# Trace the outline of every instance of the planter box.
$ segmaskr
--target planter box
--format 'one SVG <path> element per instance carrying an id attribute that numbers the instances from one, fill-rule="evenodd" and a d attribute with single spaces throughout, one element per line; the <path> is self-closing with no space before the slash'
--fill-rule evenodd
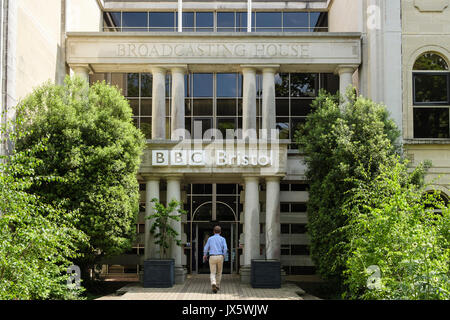
<path id="1" fill-rule="evenodd" d="M 251 284 L 253 288 L 281 288 L 281 265 L 280 261 L 276 260 L 251 260 Z"/>
<path id="2" fill-rule="evenodd" d="M 174 271 L 174 260 L 172 259 L 163 260 L 155 259 L 149 259 L 144 261 L 144 262 L 143 288 L 168 288 L 174 285 L 175 272 Z"/>

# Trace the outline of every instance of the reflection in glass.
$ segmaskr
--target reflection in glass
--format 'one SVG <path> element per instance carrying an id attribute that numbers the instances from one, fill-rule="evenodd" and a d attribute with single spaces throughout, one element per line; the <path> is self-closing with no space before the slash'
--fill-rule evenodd
<path id="1" fill-rule="evenodd" d="M 218 73 L 217 76 L 217 96 L 220 97 L 237 97 L 237 74 L 235 73 Z"/>
<path id="2" fill-rule="evenodd" d="M 291 127 L 292 129 L 291 136 L 292 134 L 291 139 L 295 138 L 294 137 L 296 132 L 301 129 L 301 128 L 306 121 L 306 118 L 291 118 L 292 125 Z"/>
<path id="3" fill-rule="evenodd" d="M 235 118 L 218 118 L 217 123 L 217 129 L 221 131 L 222 135 L 222 138 L 226 139 L 226 130 L 229 129 L 235 130 L 236 128 L 236 123 Z"/>
<path id="4" fill-rule="evenodd" d="M 441 56 L 434 53 L 426 53 L 422 55 L 416 60 L 416 61 L 414 65 L 413 70 L 438 70 L 442 71 L 449 70 L 448 64 L 446 62 Z"/>
<path id="5" fill-rule="evenodd" d="M 276 97 L 289 97 L 289 73 L 277 73 L 275 76 L 275 85 Z"/>
<path id="6" fill-rule="evenodd" d="M 135 116 L 139 116 L 139 99 L 128 99 L 130 106 L 132 110 L 133 115 Z"/>
<path id="7" fill-rule="evenodd" d="M 141 97 L 151 97 L 152 95 L 152 74 L 148 73 L 142 73 L 141 76 Z"/>
<path id="8" fill-rule="evenodd" d="M 127 74 L 127 91 L 126 96 L 129 97 L 139 97 L 139 74 L 137 73 L 131 73 Z"/>
<path id="9" fill-rule="evenodd" d="M 216 214 L 216 220 L 219 221 L 233 221 L 233 223 L 236 219 L 234 212 L 234 211 L 236 207 L 236 198 L 237 197 L 234 196 L 230 197 L 217 197 Z"/>
<path id="10" fill-rule="evenodd" d="M 280 130 L 279 131 L 279 139 L 289 139 L 289 118 L 281 118 L 277 117 L 276 129 Z"/>
<path id="11" fill-rule="evenodd" d="M 317 74 L 311 73 L 291 73 L 291 77 L 290 79 L 291 83 L 290 94 L 293 97 L 313 97 L 317 95 L 316 89 L 317 87 L 316 80 L 317 82 Z"/>
<path id="12" fill-rule="evenodd" d="M 332 94 L 336 94 L 339 90 L 339 76 L 332 73 L 325 73 L 321 74 L 321 88 L 325 89 L 328 92 Z"/>
<path id="13" fill-rule="evenodd" d="M 414 138 L 449 138 L 449 108 L 414 108 Z"/>
<path id="14" fill-rule="evenodd" d="M 256 12 L 256 25 L 257 31 L 281 31 L 282 23 L 282 13 L 280 12 Z"/>
<path id="15" fill-rule="evenodd" d="M 203 137 L 206 131 L 213 128 L 212 123 L 212 118 L 194 118 L 193 121 L 193 130 L 199 130 L 201 125 L 201 137 Z M 191 136 L 196 137 L 197 137 L 198 133 L 196 132 L 193 133 L 191 130 Z"/>
<path id="16" fill-rule="evenodd" d="M 233 12 L 217 12 L 217 31 L 222 32 L 220 31 L 232 32 L 234 31 L 235 23 L 235 13 Z"/>
<path id="17" fill-rule="evenodd" d="M 196 97 L 213 97 L 213 74 L 211 73 L 194 73 L 193 76 L 193 96 Z"/>
<path id="18" fill-rule="evenodd" d="M 448 94 L 448 74 L 428 74 L 414 74 L 414 101 L 416 103 L 448 103 L 449 99 Z"/>
<path id="19" fill-rule="evenodd" d="M 151 139 L 152 126 L 152 122 L 151 117 L 141 117 L 140 120 L 140 129 L 143 133 L 144 134 L 146 139 Z"/>

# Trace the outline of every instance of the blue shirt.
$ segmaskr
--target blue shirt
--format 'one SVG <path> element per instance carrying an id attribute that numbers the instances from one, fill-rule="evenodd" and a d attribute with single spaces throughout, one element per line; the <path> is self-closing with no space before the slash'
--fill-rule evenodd
<path id="1" fill-rule="evenodd" d="M 209 252 L 210 255 L 222 255 L 226 256 L 227 252 L 227 246 L 225 238 L 219 235 L 220 234 L 216 234 L 213 236 L 209 237 L 207 242 L 204 248 L 204 255 L 205 255 Z"/>

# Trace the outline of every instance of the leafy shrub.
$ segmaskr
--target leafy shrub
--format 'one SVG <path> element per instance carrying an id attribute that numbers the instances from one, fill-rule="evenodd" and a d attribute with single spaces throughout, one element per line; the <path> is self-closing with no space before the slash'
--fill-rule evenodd
<path id="1" fill-rule="evenodd" d="M 375 299 L 450 299 L 450 211 L 433 195 L 424 195 L 424 189 L 411 182 L 411 176 L 405 163 L 397 162 L 395 166 L 381 166 L 380 174 L 372 181 L 359 184 L 354 193 L 354 198 L 345 205 L 344 214 L 352 217 L 345 228 L 350 240 L 349 254 L 346 261 L 345 280 L 349 291 L 343 296 L 350 298 Z M 379 284 L 374 288 L 368 289 L 368 277 L 367 268 L 372 265 L 378 266 L 380 273 Z M 423 167 L 418 167 L 415 171 L 420 171 Z M 440 208 L 439 212 L 433 209 Z"/>

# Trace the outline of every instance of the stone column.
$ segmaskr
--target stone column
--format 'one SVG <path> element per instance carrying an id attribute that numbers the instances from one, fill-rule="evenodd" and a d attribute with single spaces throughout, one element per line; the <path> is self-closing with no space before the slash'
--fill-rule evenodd
<path id="1" fill-rule="evenodd" d="M 171 122 L 171 139 L 174 140 L 185 139 L 185 93 L 184 82 L 185 68 L 181 67 L 175 67 L 171 69 L 172 79 L 172 99 Z"/>
<path id="2" fill-rule="evenodd" d="M 281 246 L 280 205 L 280 177 L 266 177 L 266 225 L 265 236 L 266 258 L 280 260 L 281 254 Z"/>
<path id="3" fill-rule="evenodd" d="M 344 101 L 346 102 L 347 100 L 346 95 L 346 91 L 349 86 L 353 83 L 352 77 L 354 72 L 356 68 L 355 66 L 347 65 L 342 65 L 337 67 L 337 72 L 339 75 L 340 79 L 339 90 L 342 97 L 344 97 Z"/>
<path id="4" fill-rule="evenodd" d="M 160 200 L 160 194 L 159 185 L 160 179 L 157 177 L 150 177 L 146 182 L 146 195 L 145 218 L 146 216 L 145 225 L 145 248 L 144 255 L 145 259 L 149 259 L 160 258 L 159 251 L 159 246 L 154 243 L 154 237 L 150 233 L 150 229 L 152 225 L 152 221 L 146 218 L 154 213 L 153 206 L 155 205 L 150 201 L 155 198 Z"/>
<path id="5" fill-rule="evenodd" d="M 165 78 L 166 70 L 160 67 L 152 67 L 152 84 L 153 82 L 152 91 L 152 139 L 166 139 L 165 125 L 166 127 L 166 108 L 165 85 Z"/>
<path id="6" fill-rule="evenodd" d="M 263 72 L 262 105 L 262 129 L 267 131 L 267 136 L 269 139 L 271 130 L 276 128 L 276 111 L 275 88 L 275 78 L 276 68 L 266 67 L 268 68 L 263 68 Z"/>
<path id="7" fill-rule="evenodd" d="M 250 283 L 251 260 L 260 258 L 260 225 L 259 216 L 260 212 L 259 193 L 259 178 L 254 176 L 249 176 L 244 178 L 245 184 L 244 190 L 245 194 L 244 213 L 244 265 L 241 269 L 241 281 L 245 283 Z"/>
<path id="8" fill-rule="evenodd" d="M 175 284 L 184 283 L 185 279 L 186 272 L 182 265 L 182 247 L 178 246 L 174 241 L 171 245 L 170 250 L 171 258 L 175 260 Z M 172 176 L 167 178 L 167 205 L 170 201 L 175 200 L 181 202 L 181 177 L 177 176 Z M 171 226 L 178 234 L 177 240 L 181 240 L 181 221 L 175 221 L 171 220 Z"/>
<path id="9" fill-rule="evenodd" d="M 89 83 L 89 75 L 91 71 L 89 64 L 74 64 L 70 65 L 70 67 L 73 71 L 75 75 L 85 80 Z"/>
<path id="10" fill-rule="evenodd" d="M 242 121 L 243 138 L 250 137 L 256 139 L 256 81 L 256 69 L 253 67 L 249 67 L 243 66 L 242 70 L 243 76 L 243 123 Z"/>

